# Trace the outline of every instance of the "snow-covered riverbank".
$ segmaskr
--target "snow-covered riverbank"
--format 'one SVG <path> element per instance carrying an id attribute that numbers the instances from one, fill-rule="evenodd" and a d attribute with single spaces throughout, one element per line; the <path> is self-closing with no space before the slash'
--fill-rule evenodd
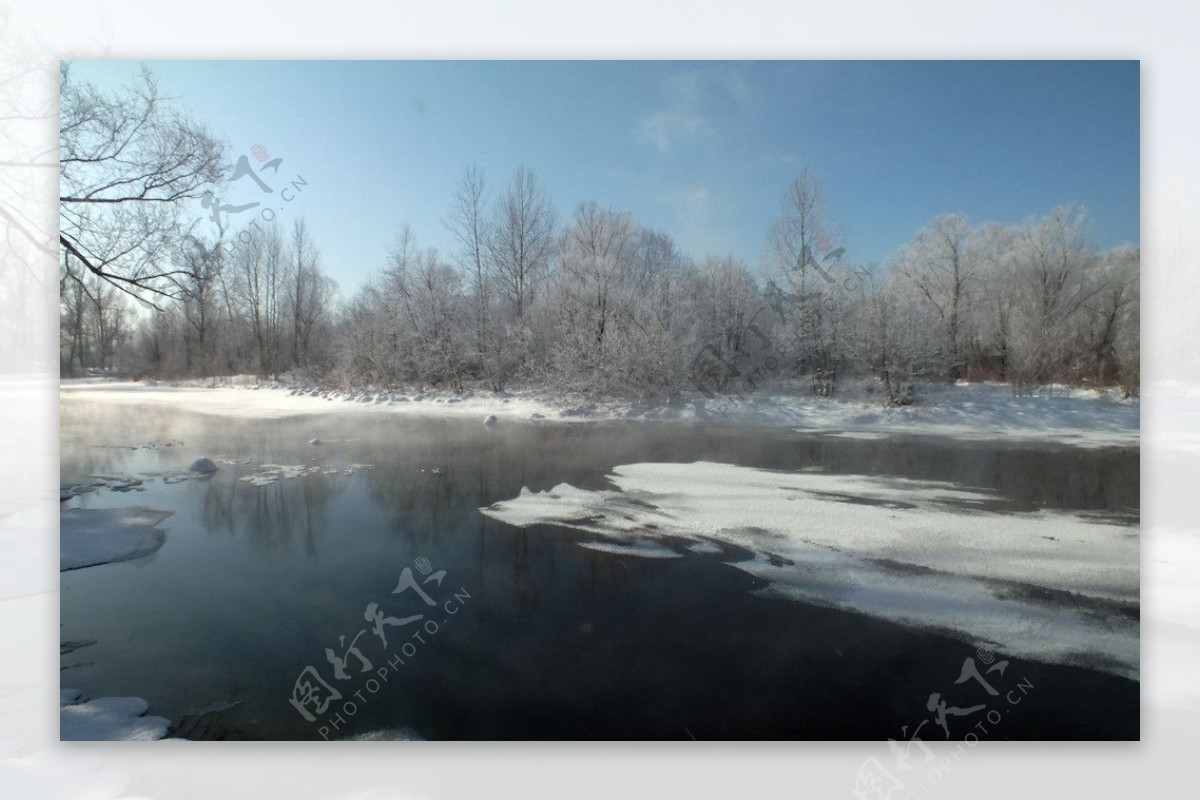
<path id="1" fill-rule="evenodd" d="M 60 396 L 65 400 L 100 403 L 159 405 L 207 414 L 254 418 L 271 418 L 328 413 L 429 415 L 479 418 L 494 414 L 500 424 L 507 420 L 552 420 L 567 421 L 626 420 L 775 426 L 848 437 L 877 437 L 918 434 L 969 439 L 1055 442 L 1085 447 L 1136 446 L 1139 440 L 1140 405 L 1135 401 L 1126 401 L 1092 391 L 1060 391 L 1017 397 L 1004 385 L 960 385 L 926 389 L 912 407 L 885 408 L 873 397 L 834 399 L 762 392 L 740 400 L 709 399 L 697 392 L 689 393 L 675 406 L 648 407 L 618 402 L 596 403 L 579 396 L 528 391 L 500 393 L 343 392 L 278 384 L 225 383 L 216 385 L 151 383 L 87 379 L 61 381 Z"/>

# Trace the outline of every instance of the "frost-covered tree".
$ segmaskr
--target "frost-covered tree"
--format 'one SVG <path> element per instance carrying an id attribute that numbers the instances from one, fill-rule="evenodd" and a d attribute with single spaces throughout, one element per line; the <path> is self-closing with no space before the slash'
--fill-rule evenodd
<path id="1" fill-rule="evenodd" d="M 283 367 L 281 355 L 285 309 L 284 300 L 287 255 L 281 232 L 275 224 L 252 230 L 249 236 L 239 241 L 232 255 L 237 285 L 236 290 L 241 313 L 247 322 L 254 356 L 253 371 L 260 376 L 276 376 Z"/>
<path id="2" fill-rule="evenodd" d="M 1013 261 L 1015 272 L 1017 307 L 1016 337 L 1018 345 L 1015 355 L 1013 381 L 1021 388 L 1045 382 L 1061 376 L 1070 369 L 1072 357 L 1071 332 L 1084 305 L 1098 290 L 1086 281 L 1085 271 L 1091 260 L 1091 254 L 1085 239 L 1086 213 L 1078 207 L 1064 206 L 1053 210 L 1045 217 L 1031 221 L 1022 227 L 1015 243 Z"/>
<path id="3" fill-rule="evenodd" d="M 980 275 L 986 260 L 985 244 L 964 215 L 949 214 L 936 216 L 930 224 L 918 231 L 912 242 L 903 248 L 894 259 L 892 268 L 907 280 L 929 306 L 938 323 L 927 336 L 942 339 L 948 375 L 958 378 L 964 374 L 966 357 L 971 337 L 973 304 L 978 300 Z"/>
<path id="4" fill-rule="evenodd" d="M 290 318 L 290 366 L 304 372 L 319 371 L 327 366 L 329 354 L 324 344 L 332 322 L 333 306 L 336 285 L 322 270 L 320 252 L 311 237 L 304 219 L 300 218 L 293 225 L 290 237 L 284 290 L 286 307 Z"/>
<path id="5" fill-rule="evenodd" d="M 211 241 L 188 235 L 181 244 L 179 259 L 185 271 L 181 281 L 180 303 L 185 324 L 183 339 L 185 357 L 184 369 L 187 374 L 213 375 L 216 371 L 221 336 L 224 332 L 220 322 L 220 296 L 224 265 L 224 251 L 220 240 Z"/>
<path id="6" fill-rule="evenodd" d="M 518 326 L 523 324 L 537 292 L 547 277 L 555 246 L 556 216 L 552 205 L 535 173 L 526 167 L 520 167 L 498 202 L 489 229 L 488 248 L 499 292 L 507 301 Z"/>
<path id="7" fill-rule="evenodd" d="M 455 256 L 461 271 L 468 276 L 471 289 L 474 336 L 473 348 L 474 358 L 480 370 L 493 377 L 492 383 L 496 384 L 499 357 L 492 334 L 491 324 L 493 299 L 491 271 L 488 243 L 492 238 L 487 211 L 488 201 L 484 173 L 477 167 L 470 167 L 465 172 L 455 192 L 450 212 L 443 223 L 454 238 L 457 245 Z"/>
<path id="8" fill-rule="evenodd" d="M 634 258 L 634 279 L 630 284 L 630 335 L 617 355 L 619 372 L 624 378 L 627 393 L 650 400 L 675 399 L 682 389 L 691 385 L 689 370 L 700 344 L 698 333 L 699 317 L 696 308 L 696 269 L 666 233 L 642 228 Z"/>
<path id="9" fill-rule="evenodd" d="M 598 388 L 611 391 L 621 380 L 616 356 L 624 344 L 622 340 L 631 335 L 632 304 L 639 288 L 636 260 L 640 232 L 631 215 L 604 209 L 594 202 L 581 204 L 563 236 L 559 251 L 559 266 L 554 299 L 557 309 L 560 332 L 555 357 L 559 372 Z"/>

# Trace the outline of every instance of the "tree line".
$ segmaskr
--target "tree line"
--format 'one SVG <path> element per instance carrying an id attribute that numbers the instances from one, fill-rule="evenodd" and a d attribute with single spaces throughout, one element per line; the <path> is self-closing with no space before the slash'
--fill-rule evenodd
<path id="1" fill-rule="evenodd" d="M 363 288 L 342 299 L 303 220 L 257 226 L 230 248 L 223 233 L 205 237 L 185 221 L 187 205 L 221 190 L 225 148 L 198 124 L 161 104 L 151 75 L 125 95 L 103 95 L 63 72 L 61 365 L 64 375 L 97 369 L 164 378 L 251 373 L 345 386 L 423 386 L 449 389 L 539 387 L 655 402 L 672 402 L 689 390 L 733 398 L 774 382 L 829 396 L 865 382 L 890 403 L 908 403 L 918 382 L 961 379 L 1007 381 L 1019 392 L 1047 383 L 1118 387 L 1135 394 L 1139 381 L 1139 250 L 1129 246 L 1101 252 L 1089 243 L 1085 210 L 1066 205 L 1017 225 L 979 224 L 955 214 L 936 216 L 881 266 L 857 263 L 842 238 L 820 182 L 806 169 L 792 179 L 764 241 L 764 262 L 756 270 L 731 255 L 686 255 L 668 233 L 643 224 L 627 212 L 586 201 L 562 217 L 534 171 L 523 167 L 494 190 L 479 168 L 468 168 L 450 194 L 443 223 L 454 245 L 447 254 L 423 245 L 409 225 L 399 226 L 384 263 Z"/>

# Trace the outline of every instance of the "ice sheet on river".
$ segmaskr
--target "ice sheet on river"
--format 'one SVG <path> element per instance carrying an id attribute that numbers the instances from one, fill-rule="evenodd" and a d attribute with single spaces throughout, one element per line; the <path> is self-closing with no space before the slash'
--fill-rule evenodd
<path id="1" fill-rule="evenodd" d="M 62 510 L 60 517 L 60 571 L 134 559 L 156 551 L 164 542 L 165 532 L 155 527 L 173 512 L 137 506 L 128 508 L 106 509 L 75 508 Z"/>
<path id="2" fill-rule="evenodd" d="M 523 489 L 518 497 L 481 510 L 484 514 L 514 526 L 552 524 L 600 535 L 610 542 L 642 545 L 648 537 L 686 553 L 707 540 L 747 549 L 754 555 L 731 564 L 769 582 L 766 594 L 856 611 L 887 620 L 940 631 L 1017 656 L 1080 665 L 1132 677 L 1138 675 L 1139 528 L 1087 515 L 1056 511 L 1016 513 L 998 508 L 999 499 L 990 492 L 948 483 L 807 471 L 785 472 L 699 462 L 617 466 L 609 477 L 614 489 L 589 492 L 563 483 L 542 493 Z"/>

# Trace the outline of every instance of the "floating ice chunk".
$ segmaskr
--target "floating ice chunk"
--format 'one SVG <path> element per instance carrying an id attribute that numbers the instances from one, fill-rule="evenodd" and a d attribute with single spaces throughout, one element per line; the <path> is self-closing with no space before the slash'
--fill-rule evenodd
<path id="1" fill-rule="evenodd" d="M 641 541 L 629 544 L 606 542 L 586 542 L 580 543 L 580 547 L 591 550 L 610 554 L 659 559 L 670 558 L 679 558 L 680 554 L 660 543 L 649 541 Z"/>
<path id="2" fill-rule="evenodd" d="M 371 464 L 352 463 L 340 468 L 333 466 L 324 466 L 315 464 L 299 465 L 288 465 L 266 464 L 261 466 L 256 472 L 240 477 L 239 480 L 253 486 L 260 487 L 272 485 L 282 480 L 300 478 L 312 475 L 335 475 L 340 472 L 348 476 L 360 471 L 373 468 Z"/>
<path id="3" fill-rule="evenodd" d="M 314 438 L 309 440 L 308 444 L 312 446 L 318 446 L 322 444 L 322 440 L 318 438 Z"/>
<path id="4" fill-rule="evenodd" d="M 214 461 L 207 457 L 201 457 L 194 460 L 188 469 L 192 472 L 203 475 L 211 475 L 217 471 L 218 467 Z"/>
<path id="5" fill-rule="evenodd" d="M 423 741 L 425 738 L 411 728 L 400 728 L 396 729 L 380 729 L 351 736 L 345 739 L 352 741 Z"/>
<path id="6" fill-rule="evenodd" d="M 889 435 L 883 432 L 861 431 L 833 431 L 829 432 L 823 432 L 828 436 L 850 439 L 869 440 L 880 440 L 887 439 Z"/>
<path id="7" fill-rule="evenodd" d="M 73 703 L 60 707 L 60 740 L 67 741 L 135 740 L 160 740 L 167 734 L 170 724 L 166 718 L 155 716 L 146 716 L 149 706 L 144 699 L 133 697 L 106 697 L 82 703 Z"/>
<path id="8" fill-rule="evenodd" d="M 96 491 L 102 488 L 106 488 L 116 492 L 125 492 L 133 490 L 140 491 L 144 488 L 144 479 L 132 476 L 95 474 L 87 477 L 87 480 L 71 484 L 60 485 L 60 502 L 68 500 L 76 495 Z"/>
<path id="9" fill-rule="evenodd" d="M 483 514 L 514 526 L 555 525 L 602 536 L 620 552 L 638 556 L 635 546 L 652 538 L 690 538 L 696 551 L 719 542 L 752 552 L 753 558 L 732 562 L 734 567 L 769 582 L 765 593 L 859 612 L 901 624 L 932 629 L 1017 656 L 1078 665 L 1133 678 L 1138 675 L 1139 529 L 1064 511 L 1021 513 L 990 510 L 995 494 L 951 483 L 806 471 L 792 473 L 701 462 L 690 464 L 642 464 L 617 466 L 608 477 L 616 489 L 593 491 L 562 484 L 541 493 L 522 488 L 519 497 L 481 509 Z"/>
<path id="10" fill-rule="evenodd" d="M 143 507 L 132 507 L 119 509 L 67 509 L 60 513 L 60 571 L 135 559 L 153 552 L 162 546 L 166 534 L 155 526 L 173 512 Z"/>

